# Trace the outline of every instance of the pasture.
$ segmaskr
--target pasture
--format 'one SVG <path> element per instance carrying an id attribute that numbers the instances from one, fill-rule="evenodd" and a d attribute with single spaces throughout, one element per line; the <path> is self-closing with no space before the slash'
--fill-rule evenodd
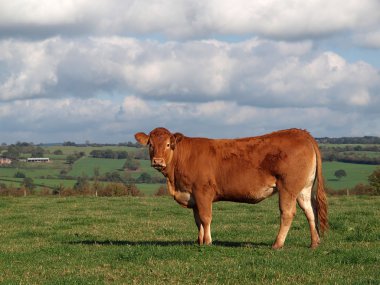
<path id="1" fill-rule="evenodd" d="M 323 162 L 323 173 L 326 185 L 334 189 L 340 189 L 351 188 L 360 183 L 368 184 L 368 176 L 379 166 L 373 165 L 359 164 L 338 162 L 334 161 L 335 162 Z M 346 171 L 347 175 L 346 177 L 342 177 L 341 179 L 337 179 L 334 175 L 335 171 L 340 170 L 338 169 L 342 169 Z"/>
<path id="2" fill-rule="evenodd" d="M 214 216 L 212 226 L 214 245 L 201 247 L 195 244 L 197 232 L 191 211 L 180 207 L 170 197 L 155 198 L 151 197 L 135 198 L 130 197 L 110 198 L 81 197 L 69 198 L 47 197 L 25 197 L 21 198 L 1 197 L 0 202 L 0 283 L 5 284 L 380 284 L 380 211 L 379 207 L 380 197 L 329 197 L 330 230 L 319 248 L 312 250 L 307 248 L 310 239 L 306 219 L 299 208 L 283 250 L 275 251 L 270 248 L 279 227 L 278 195 L 255 205 L 222 202 L 214 204 Z"/>

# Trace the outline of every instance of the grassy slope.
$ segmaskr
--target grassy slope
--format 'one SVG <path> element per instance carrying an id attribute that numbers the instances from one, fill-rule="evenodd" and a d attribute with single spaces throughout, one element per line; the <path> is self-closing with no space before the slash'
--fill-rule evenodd
<path id="1" fill-rule="evenodd" d="M 273 252 L 270 247 L 277 233 L 279 221 L 276 196 L 256 205 L 229 203 L 215 203 L 212 230 L 215 245 L 208 247 L 200 247 L 194 244 L 196 230 L 191 211 L 182 208 L 168 198 L 1 198 L 0 203 L 0 240 L 0 282 L 8 284 L 132 284 L 299 284 L 379 284 L 380 240 L 378 222 L 380 218 L 379 197 L 343 197 L 330 199 L 330 232 L 317 250 L 308 250 L 309 236 L 305 217 L 298 211 L 289 234 L 285 249 Z"/>
<path id="2" fill-rule="evenodd" d="M 120 169 L 122 173 L 123 166 L 126 160 L 122 159 L 104 159 L 88 157 L 84 157 L 75 162 L 72 169 L 68 174 L 68 175 L 76 177 L 84 174 L 90 177 L 94 176 L 94 168 L 98 168 L 101 175 L 107 172 L 120 171 Z"/>
<path id="3" fill-rule="evenodd" d="M 349 163 L 335 162 L 323 162 L 323 172 L 326 183 L 330 187 L 336 189 L 350 188 L 354 186 L 359 183 L 368 184 L 368 176 L 379 166 L 373 165 L 353 164 Z M 339 181 L 334 175 L 335 171 L 341 169 L 346 170 L 347 176 L 340 179 Z"/>

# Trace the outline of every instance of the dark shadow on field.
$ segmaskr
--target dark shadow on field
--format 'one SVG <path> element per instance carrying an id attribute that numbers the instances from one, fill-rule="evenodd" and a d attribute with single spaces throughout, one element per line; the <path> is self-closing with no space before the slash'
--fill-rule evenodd
<path id="1" fill-rule="evenodd" d="M 193 241 L 137 241 L 115 240 L 105 240 L 101 241 L 95 240 L 81 240 L 77 241 L 71 241 L 66 243 L 74 245 L 105 246 L 158 246 L 162 247 L 179 246 L 198 246 L 197 242 Z M 254 248 L 271 247 L 271 244 L 265 243 L 240 242 L 226 241 L 213 241 L 212 246 L 225 247 L 239 247 Z"/>

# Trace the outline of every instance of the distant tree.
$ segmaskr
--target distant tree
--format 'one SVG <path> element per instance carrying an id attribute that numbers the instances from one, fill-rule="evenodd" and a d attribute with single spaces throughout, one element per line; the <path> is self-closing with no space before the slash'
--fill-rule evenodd
<path id="1" fill-rule="evenodd" d="M 129 157 L 128 152 L 124 151 L 120 151 L 118 152 L 117 153 L 117 159 L 125 159 Z"/>
<path id="2" fill-rule="evenodd" d="M 52 194 L 55 195 L 61 195 L 61 194 L 64 190 L 65 188 L 61 182 L 60 184 L 53 187 L 53 189 Z"/>
<path id="3" fill-rule="evenodd" d="M 346 177 L 347 175 L 345 170 L 341 169 L 340 169 L 336 171 L 335 172 L 334 174 L 336 178 L 340 180 L 342 177 Z"/>
<path id="4" fill-rule="evenodd" d="M 83 175 L 77 178 L 77 182 L 75 183 L 74 188 L 75 190 L 81 193 L 85 193 L 88 192 L 90 185 L 88 179 L 88 177 L 86 175 L 82 174 Z"/>
<path id="5" fill-rule="evenodd" d="M 106 149 L 108 150 L 92 150 L 90 153 L 91 156 L 95 158 L 99 158 L 116 159 L 125 159 L 129 157 L 128 154 L 128 152 L 124 151 L 114 151 L 110 149 Z"/>
<path id="6" fill-rule="evenodd" d="M 107 181 L 114 182 L 121 182 L 124 180 L 121 177 L 119 172 L 115 171 L 111 172 L 107 172 L 105 175 L 105 178 L 103 178 Z"/>
<path id="7" fill-rule="evenodd" d="M 143 172 L 137 179 L 136 181 L 139 183 L 151 183 L 152 179 L 151 175 L 149 173 Z"/>
<path id="8" fill-rule="evenodd" d="M 72 164 L 76 161 L 76 157 L 73 155 L 68 155 L 66 158 L 66 163 L 68 164 Z"/>
<path id="9" fill-rule="evenodd" d="M 34 188 L 34 183 L 33 179 L 29 177 L 25 177 L 23 180 L 23 181 L 22 185 L 27 189 L 30 191 L 32 191 Z"/>
<path id="10" fill-rule="evenodd" d="M 40 147 L 37 147 L 33 149 L 31 153 L 31 157 L 35 157 L 33 158 L 39 157 L 43 157 L 44 155 L 44 149 Z"/>
<path id="11" fill-rule="evenodd" d="M 22 171 L 17 171 L 14 175 L 15 178 L 25 178 L 26 177 L 25 173 L 21 172 Z"/>
<path id="12" fill-rule="evenodd" d="M 372 172 L 373 173 L 369 175 L 368 180 L 370 185 L 375 188 L 376 193 L 379 194 L 380 194 L 380 167 L 376 169 Z"/>
<path id="13" fill-rule="evenodd" d="M 63 155 L 63 154 L 62 150 L 58 149 L 59 150 L 56 150 L 52 153 L 55 155 Z"/>
<path id="14" fill-rule="evenodd" d="M 3 156 L 6 157 L 13 159 L 18 159 L 20 155 L 20 148 L 14 145 L 10 145 L 5 153 L 3 153 Z"/>
<path id="15" fill-rule="evenodd" d="M 140 164 L 137 160 L 128 158 L 125 163 L 124 166 L 124 168 L 129 170 L 133 171 L 137 170 L 140 166 Z"/>
<path id="16" fill-rule="evenodd" d="M 148 160 L 150 159 L 148 149 L 145 147 L 135 152 L 134 158 L 137 159 Z"/>

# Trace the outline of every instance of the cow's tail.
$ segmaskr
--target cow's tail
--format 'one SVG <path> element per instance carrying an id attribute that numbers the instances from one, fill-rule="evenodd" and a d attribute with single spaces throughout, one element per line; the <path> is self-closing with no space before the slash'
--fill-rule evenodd
<path id="1" fill-rule="evenodd" d="M 317 183 L 316 198 L 316 211 L 318 220 L 317 225 L 319 233 L 323 236 L 323 235 L 328 229 L 328 213 L 327 200 L 325 191 L 324 186 L 324 181 L 322 171 L 322 160 L 320 151 L 317 143 L 313 138 L 312 140 L 313 146 L 316 156 L 317 163 L 316 168 L 316 177 L 315 182 Z"/>

